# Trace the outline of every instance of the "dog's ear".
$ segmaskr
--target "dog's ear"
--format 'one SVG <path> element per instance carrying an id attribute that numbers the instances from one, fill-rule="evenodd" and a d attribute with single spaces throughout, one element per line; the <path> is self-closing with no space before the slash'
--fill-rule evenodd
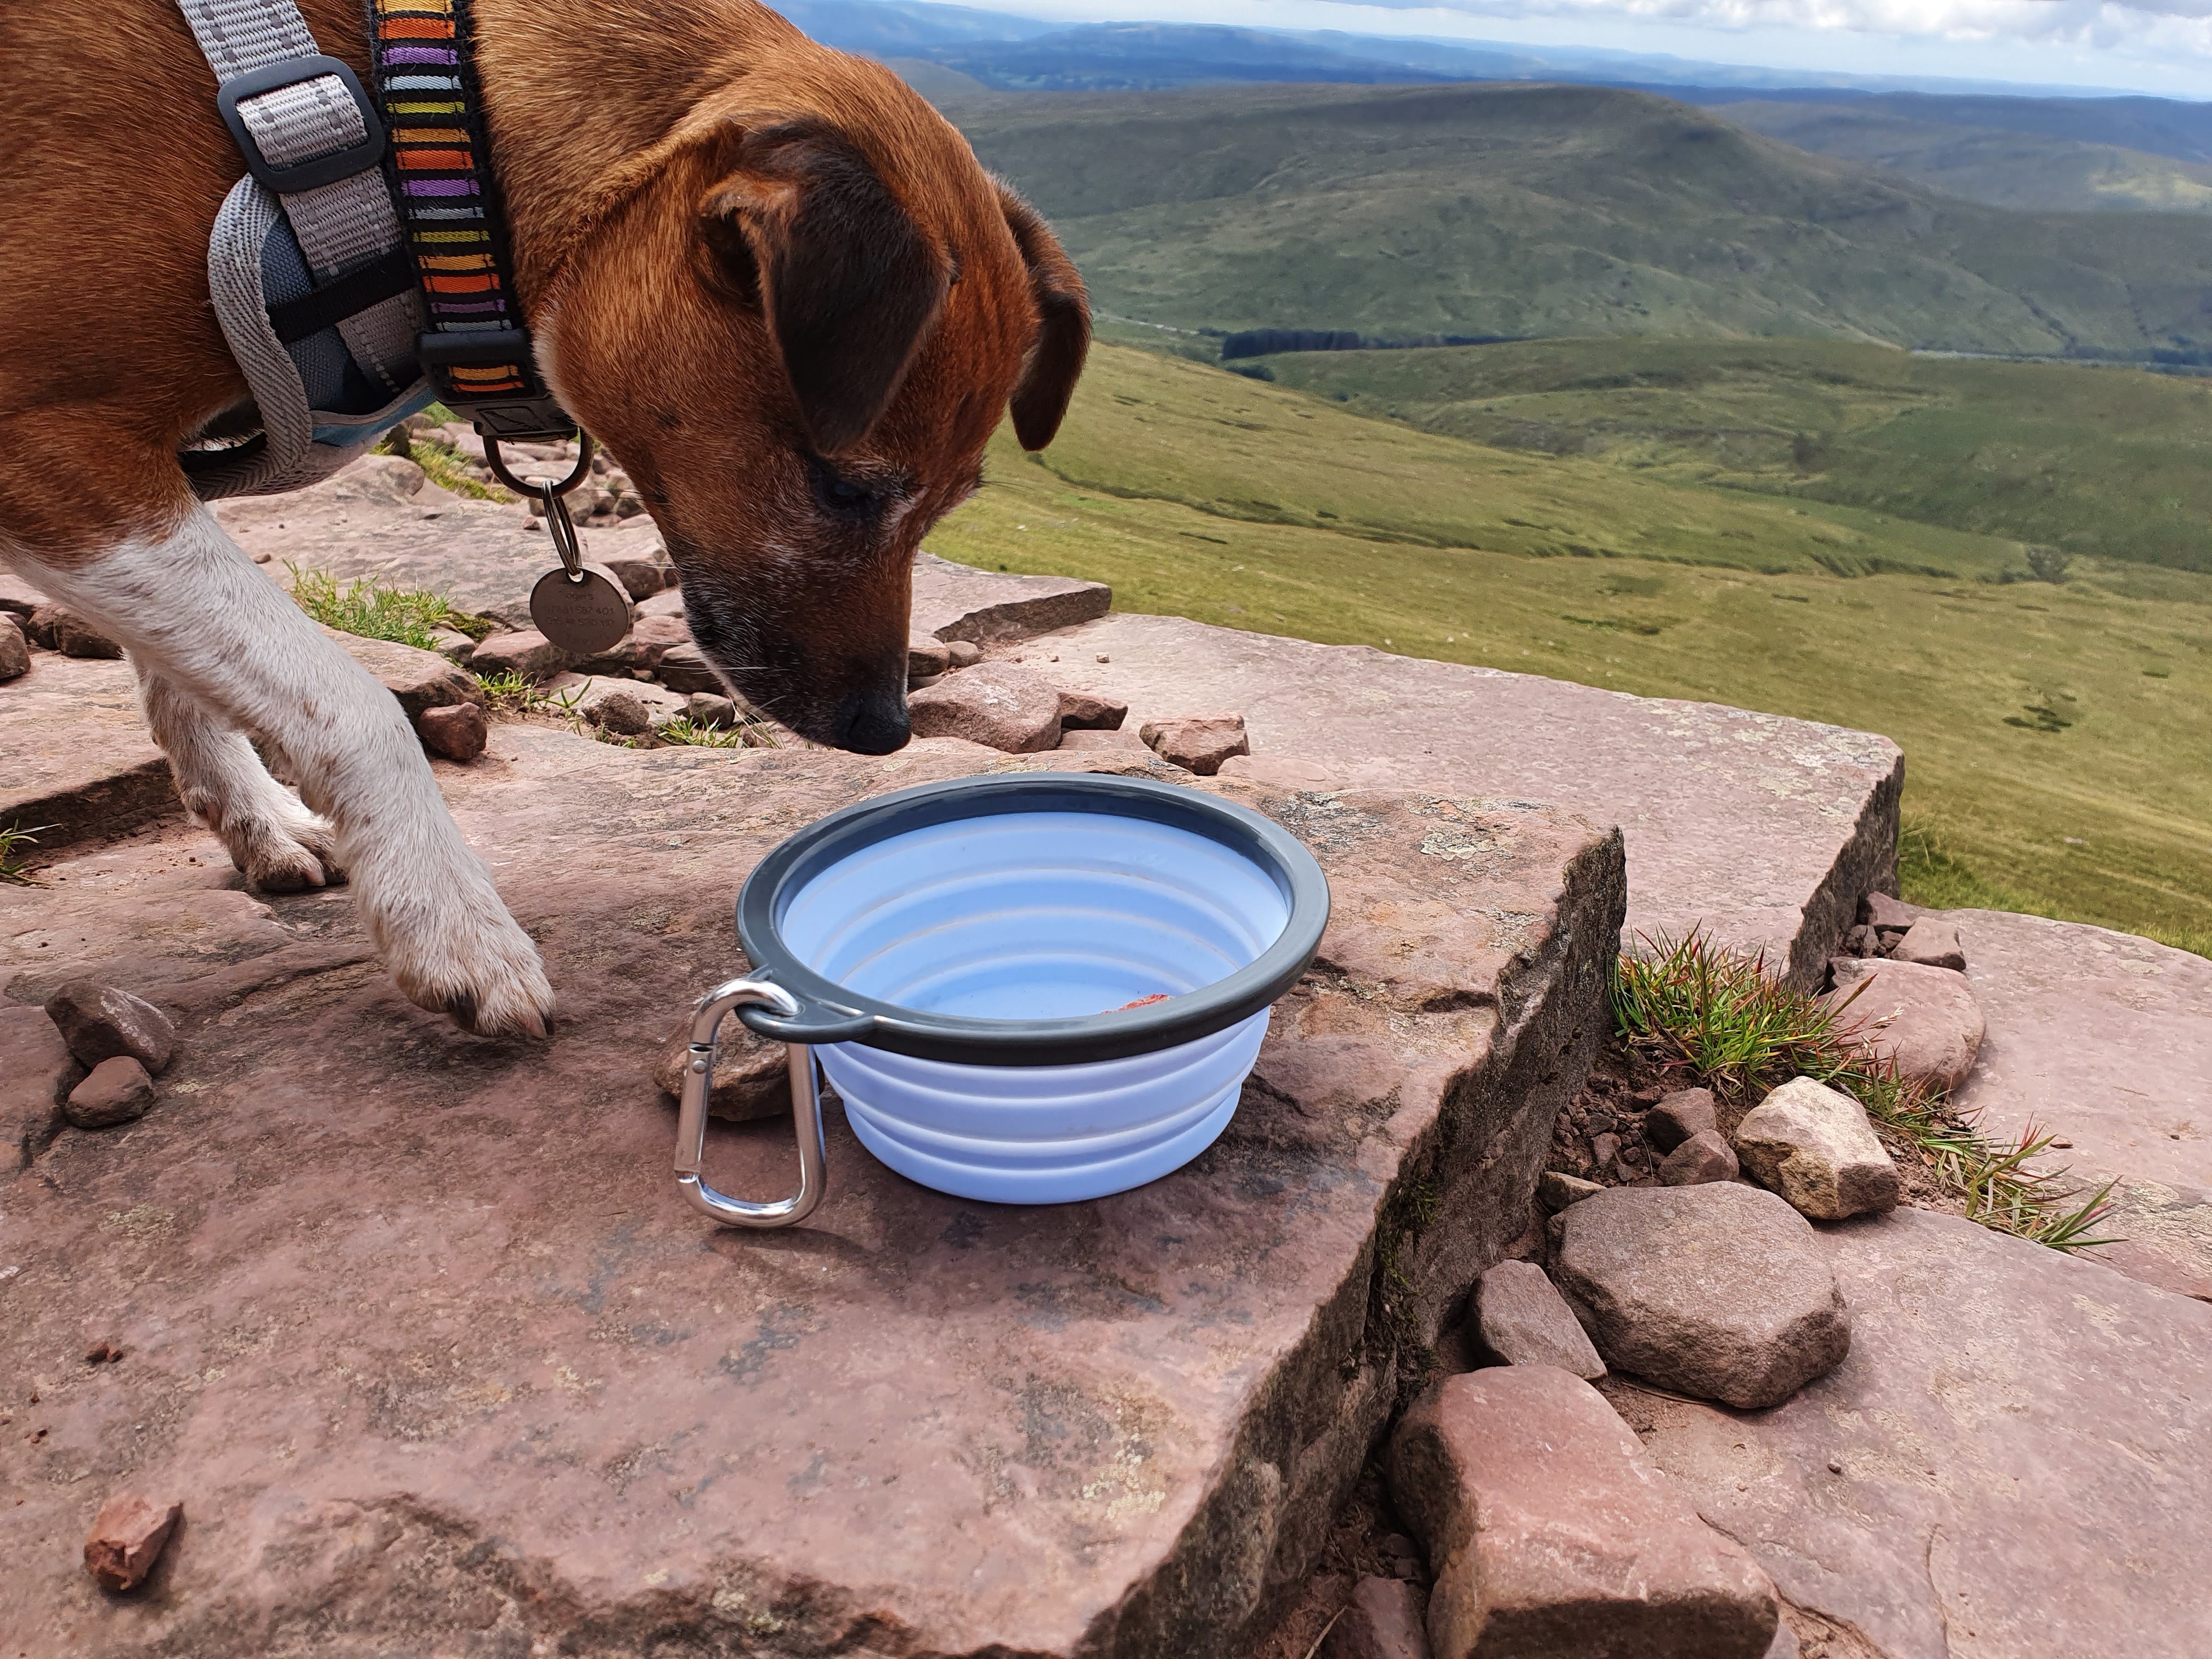
<path id="1" fill-rule="evenodd" d="M 952 275 L 950 259 L 933 246 L 859 149 L 831 128 L 816 122 L 790 122 L 724 135 L 719 161 L 729 167 L 708 190 L 699 209 L 706 250 L 722 284 L 738 299 L 761 307 L 780 352 L 799 413 L 818 452 L 835 456 L 862 443 L 892 402 L 945 301 Z"/>
<path id="2" fill-rule="evenodd" d="M 1004 213 L 1027 267 L 1041 318 L 1041 331 L 1011 405 L 1018 439 L 1025 451 L 1036 452 L 1048 448 L 1060 428 L 1086 360 L 1091 336 L 1091 319 L 1086 289 L 1077 269 L 1041 216 L 1014 191 L 1002 183 L 997 187 Z"/>

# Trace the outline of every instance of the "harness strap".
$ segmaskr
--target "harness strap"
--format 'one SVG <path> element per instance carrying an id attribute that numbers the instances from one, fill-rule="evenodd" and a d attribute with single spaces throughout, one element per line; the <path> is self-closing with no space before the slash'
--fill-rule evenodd
<path id="1" fill-rule="evenodd" d="M 389 136 L 391 178 L 424 304 L 427 331 L 416 343 L 421 363 L 443 402 L 468 416 L 487 437 L 568 436 L 577 428 L 537 371 L 515 289 L 504 213 L 491 167 L 481 88 L 474 69 L 471 0 L 364 0 L 374 59 L 374 86 Z"/>
<path id="2" fill-rule="evenodd" d="M 319 291 L 403 247 L 401 226 L 376 163 L 384 140 L 349 70 L 323 55 L 293 0 L 176 0 L 223 90 L 218 96 L 254 176 L 276 193 Z M 392 394 L 400 393 L 415 380 L 419 310 L 411 295 L 391 290 L 390 296 L 333 321 L 356 364 Z"/>

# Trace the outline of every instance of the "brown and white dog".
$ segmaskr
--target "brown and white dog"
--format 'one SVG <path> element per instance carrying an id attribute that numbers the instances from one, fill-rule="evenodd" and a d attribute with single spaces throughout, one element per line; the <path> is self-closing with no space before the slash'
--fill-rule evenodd
<path id="1" fill-rule="evenodd" d="M 666 537 L 699 645 L 744 696 L 811 739 L 872 754 L 902 746 L 911 561 L 924 532 L 975 489 L 984 446 L 1009 405 L 1024 446 L 1042 449 L 1062 419 L 1089 346 L 1089 309 L 1079 276 L 1036 213 L 983 172 L 961 136 L 887 69 L 820 47 L 753 0 L 475 0 L 478 63 L 525 311 L 546 377 L 572 413 L 617 453 Z M 205 260 L 212 222 L 243 165 L 214 105 L 215 78 L 169 0 L 47 0 L 0 8 L 0 84 L 10 200 L 0 222 L 0 560 L 125 644 L 185 803 L 221 837 L 251 883 L 270 890 L 321 884 L 341 870 L 404 994 L 483 1034 L 544 1033 L 554 1000 L 537 953 L 453 822 L 399 707 L 237 548 L 185 486 L 176 450 L 247 396 L 211 309 Z M 368 70 L 359 0 L 301 0 L 322 51 Z M 299 799 L 270 777 L 251 738 L 299 786 Z"/>

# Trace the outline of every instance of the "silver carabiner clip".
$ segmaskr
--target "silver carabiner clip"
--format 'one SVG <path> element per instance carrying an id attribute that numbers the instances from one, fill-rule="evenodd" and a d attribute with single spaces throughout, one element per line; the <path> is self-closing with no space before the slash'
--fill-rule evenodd
<path id="1" fill-rule="evenodd" d="M 738 980 L 727 982 L 702 999 L 696 1008 L 681 1094 L 675 1165 L 678 1184 L 693 1206 L 724 1225 L 763 1230 L 792 1227 L 809 1218 L 826 1193 L 826 1148 L 812 1047 L 787 1044 L 793 1123 L 798 1144 L 800 1183 L 795 1196 L 772 1203 L 758 1203 L 727 1197 L 708 1184 L 701 1175 L 720 1028 L 734 1009 L 765 1004 L 786 1019 L 798 1017 L 800 1006 L 787 990 L 769 981 Z"/>

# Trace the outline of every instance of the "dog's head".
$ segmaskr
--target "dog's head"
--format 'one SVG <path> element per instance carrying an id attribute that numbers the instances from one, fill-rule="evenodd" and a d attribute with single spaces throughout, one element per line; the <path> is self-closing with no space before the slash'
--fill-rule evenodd
<path id="1" fill-rule="evenodd" d="M 1089 347 L 1090 311 L 1079 276 L 1036 212 L 985 173 L 960 135 L 886 69 L 812 51 L 776 76 L 754 76 L 695 111 L 634 191 L 592 230 L 565 273 L 550 319 L 550 368 L 568 407 L 619 457 L 666 538 L 698 645 L 749 702 L 811 740 L 872 754 L 897 750 L 908 737 L 905 697 L 912 562 L 924 532 L 977 488 L 984 447 L 1009 405 L 1022 446 L 1042 450 L 1060 428 Z"/>

